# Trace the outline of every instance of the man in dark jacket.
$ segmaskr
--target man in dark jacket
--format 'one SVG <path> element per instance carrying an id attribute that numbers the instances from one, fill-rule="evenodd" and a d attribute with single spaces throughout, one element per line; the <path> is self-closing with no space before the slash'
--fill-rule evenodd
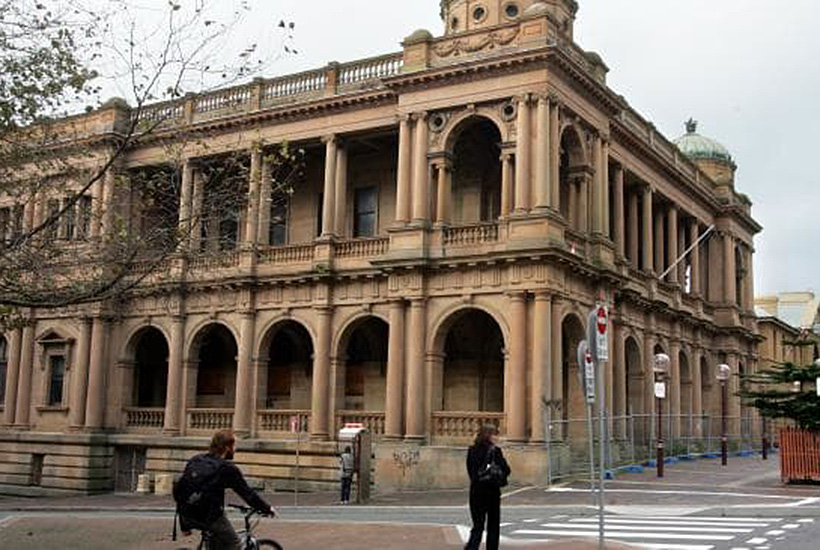
<path id="1" fill-rule="evenodd" d="M 195 456 L 187 462 L 184 478 L 192 472 L 206 472 L 200 476 L 208 478 L 203 484 L 205 487 L 198 507 L 203 510 L 204 516 L 195 520 L 180 515 L 181 528 L 186 537 L 194 529 L 200 529 L 210 533 L 209 550 L 240 550 L 241 543 L 236 532 L 224 512 L 225 489 L 231 489 L 237 494 L 250 506 L 264 515 L 275 515 L 271 506 L 249 487 L 238 467 L 232 462 L 235 452 L 236 439 L 232 431 L 224 430 L 216 433 L 212 439 L 209 452 Z"/>

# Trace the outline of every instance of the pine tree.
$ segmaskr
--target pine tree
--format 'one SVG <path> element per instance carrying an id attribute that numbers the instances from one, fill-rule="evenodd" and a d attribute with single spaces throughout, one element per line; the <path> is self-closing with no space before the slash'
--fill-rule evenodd
<path id="1" fill-rule="evenodd" d="M 763 417 L 770 419 L 788 419 L 793 421 L 802 429 L 820 433 L 820 399 L 814 387 L 820 374 L 820 364 L 801 366 L 788 362 L 753 374 L 743 375 L 741 379 L 743 390 L 738 394 L 747 404 L 756 408 Z"/>

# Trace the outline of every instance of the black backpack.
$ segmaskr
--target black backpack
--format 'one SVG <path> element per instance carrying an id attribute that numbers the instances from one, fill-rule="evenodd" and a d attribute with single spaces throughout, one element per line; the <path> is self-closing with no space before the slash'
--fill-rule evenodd
<path id="1" fill-rule="evenodd" d="M 184 531 L 191 527 L 202 529 L 211 518 L 215 504 L 211 494 L 219 477 L 224 461 L 205 455 L 198 455 L 189 460 L 181 477 L 173 486 L 173 495 L 176 505 L 176 511 L 181 520 Z"/>
<path id="2" fill-rule="evenodd" d="M 500 488 L 505 487 L 508 483 L 507 475 L 502 468 L 496 461 L 497 454 L 495 446 L 488 449 L 486 460 L 479 470 L 477 478 L 479 482 L 486 485 Z"/>

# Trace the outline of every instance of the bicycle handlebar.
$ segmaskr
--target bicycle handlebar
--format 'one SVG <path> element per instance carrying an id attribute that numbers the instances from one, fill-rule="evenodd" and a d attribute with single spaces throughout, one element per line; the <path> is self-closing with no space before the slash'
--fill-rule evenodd
<path id="1" fill-rule="evenodd" d="M 265 516 L 269 514 L 255 509 L 247 506 L 234 504 L 228 504 L 227 506 L 240 512 L 246 516 L 247 519 L 255 515 Z"/>

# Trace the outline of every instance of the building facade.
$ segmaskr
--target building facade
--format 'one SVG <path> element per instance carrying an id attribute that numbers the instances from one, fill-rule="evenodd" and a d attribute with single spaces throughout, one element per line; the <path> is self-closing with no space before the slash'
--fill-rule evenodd
<path id="1" fill-rule="evenodd" d="M 376 480 L 383 489 L 464 485 L 462 450 L 481 423 L 499 424 L 521 482 L 543 481 L 546 439 L 559 459 L 552 466 L 567 469 L 576 449 L 585 449 L 584 402 L 576 356 L 589 310 L 602 300 L 610 305 L 610 356 L 605 376 L 613 439 L 627 438 L 627 416 L 654 412 L 652 356 L 660 351 L 672 357 L 669 383 L 670 431 L 697 437 L 702 428 L 679 419 L 719 407 L 714 366 L 726 362 L 738 373 L 756 368 L 758 357 L 752 269 L 756 224 L 749 199 L 735 190 L 733 159 L 720 145 L 697 134 L 694 122 L 677 144 L 669 141 L 605 84 L 608 68 L 598 55 L 574 43 L 575 0 L 443 0 L 444 35 L 418 31 L 406 38 L 401 52 L 149 106 L 135 114 L 119 101 L 79 118 L 88 140 L 103 149 L 108 136 L 133 116 L 161 126 L 127 152 L 114 173 L 94 187 L 88 208 L 122 208 L 112 188 L 135 171 L 164 163 L 163 144 L 180 134 L 208 136 L 186 146 L 178 219 L 212 208 L 186 245 L 196 253 L 170 259 L 120 303 L 31 312 L 31 324 L 0 339 L 6 363 L 0 457 L 0 490 L 7 492 L 110 491 L 128 471 L 173 472 L 213 429 L 231 427 L 244 439 L 238 459 L 257 477 L 285 487 L 292 474 L 292 424 L 307 425 L 311 441 L 304 450 L 315 459 L 304 475 L 318 485 L 333 478 L 333 435 L 344 422 L 363 422 L 376 436 Z M 224 154 L 246 154 L 250 167 L 246 206 L 227 213 L 209 202 L 208 167 Z M 306 177 L 285 200 L 272 200 L 264 145 L 285 141 L 305 149 Z M 8 215 L 30 224 L 43 212 L 32 205 L 20 212 L 7 200 Z M 86 231 L 91 241 L 107 232 L 104 223 Z M 731 417 L 741 418 L 741 403 L 733 396 Z M 131 190 L 131 208 L 139 209 L 140 189 Z"/>

